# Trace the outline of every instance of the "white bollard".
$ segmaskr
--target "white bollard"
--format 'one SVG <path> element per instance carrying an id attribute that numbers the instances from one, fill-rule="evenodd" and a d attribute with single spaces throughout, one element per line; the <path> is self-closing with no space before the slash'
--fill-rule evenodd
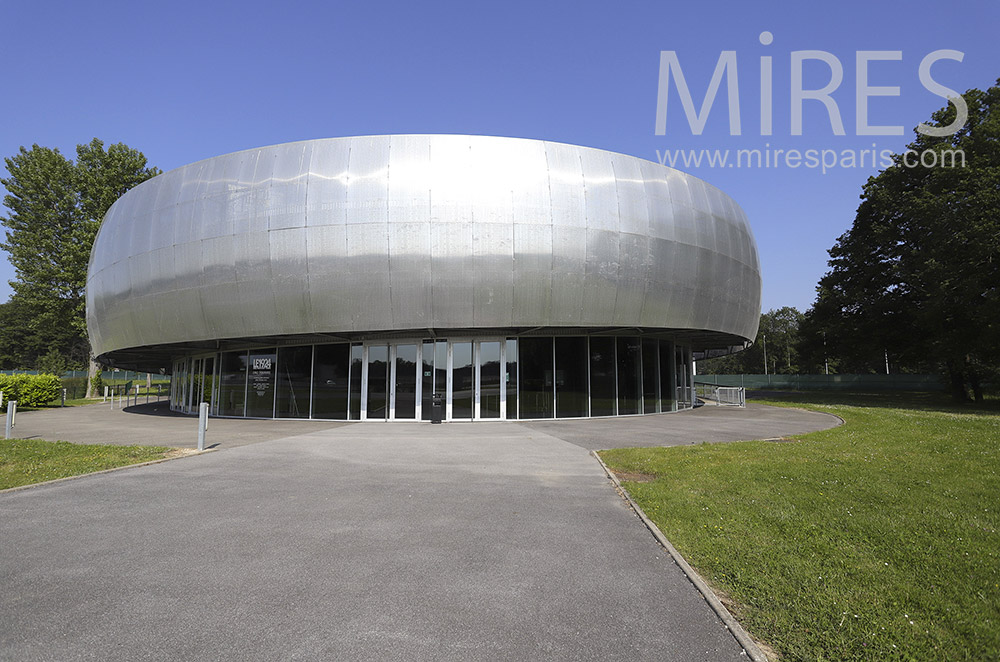
<path id="1" fill-rule="evenodd" d="M 203 451 L 205 446 L 205 439 L 208 423 L 208 403 L 204 402 L 200 404 L 199 414 L 198 437 L 198 451 Z"/>
<path id="2" fill-rule="evenodd" d="M 5 439 L 11 439 L 12 431 L 15 425 L 15 421 L 17 401 L 8 401 L 7 406 L 5 434 Z"/>

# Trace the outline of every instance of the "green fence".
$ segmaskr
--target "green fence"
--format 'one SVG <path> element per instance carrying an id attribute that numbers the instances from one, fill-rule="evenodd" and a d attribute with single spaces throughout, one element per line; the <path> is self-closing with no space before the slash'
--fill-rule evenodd
<path id="1" fill-rule="evenodd" d="M 856 391 L 887 390 L 910 391 L 943 391 L 948 388 L 939 375 L 892 374 L 842 374 L 820 375 L 788 375 L 784 374 L 768 375 L 755 374 L 751 375 L 699 375 L 694 376 L 695 383 L 725 386 L 740 386 L 754 390 L 780 389 L 799 390 L 841 390 Z"/>
<path id="2" fill-rule="evenodd" d="M 148 373 L 122 370 L 118 371 L 106 370 L 101 373 L 103 381 L 108 382 L 121 383 L 126 382 L 145 383 L 147 378 L 147 374 L 149 374 L 153 383 L 167 383 L 171 380 L 169 375 L 162 375 L 155 373 Z M 83 378 L 88 378 L 88 372 L 84 370 L 80 371 L 66 371 L 60 376 L 62 379 Z M 33 370 L 2 370 L 0 374 L 27 374 L 29 375 L 40 374 L 41 371 Z"/>
<path id="3" fill-rule="evenodd" d="M 133 386 L 138 386 L 143 395 L 146 391 L 145 387 L 148 373 L 131 371 L 118 371 L 108 370 L 101 373 L 104 384 L 118 390 L 125 388 L 131 393 Z M 62 384 L 66 392 L 66 396 L 68 400 L 79 399 L 86 397 L 88 375 L 87 371 L 66 371 L 61 376 Z M 161 393 L 165 395 L 169 393 L 170 376 L 150 373 L 152 387 L 151 394 Z M 39 374 L 40 371 L 30 370 L 0 370 L 0 374 Z"/>

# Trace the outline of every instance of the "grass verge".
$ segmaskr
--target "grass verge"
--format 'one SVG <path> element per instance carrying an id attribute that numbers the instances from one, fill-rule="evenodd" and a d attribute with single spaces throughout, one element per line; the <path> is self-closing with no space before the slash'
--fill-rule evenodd
<path id="1" fill-rule="evenodd" d="M 1000 416 L 984 411 L 927 411 L 898 398 L 889 406 L 834 405 L 785 400 L 782 404 L 836 413 L 846 421 L 844 426 L 799 437 L 792 443 L 754 441 L 726 444 L 601 451 L 601 458 L 621 477 L 629 493 L 691 564 L 720 595 L 747 629 L 787 660 L 1000 660 Z"/>
<path id="2" fill-rule="evenodd" d="M 0 489 L 4 489 L 165 458 L 177 451 L 166 447 L 91 445 L 36 440 L 10 439 L 0 441 Z"/>

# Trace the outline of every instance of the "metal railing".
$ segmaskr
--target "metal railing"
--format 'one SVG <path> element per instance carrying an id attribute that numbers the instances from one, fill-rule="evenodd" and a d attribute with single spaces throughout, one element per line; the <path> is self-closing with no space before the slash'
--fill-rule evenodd
<path id="1" fill-rule="evenodd" d="M 719 386 L 714 384 L 696 383 L 695 388 L 698 398 L 708 403 L 714 404 L 718 406 L 728 406 L 745 407 L 745 389 L 742 387 L 735 387 Z"/>

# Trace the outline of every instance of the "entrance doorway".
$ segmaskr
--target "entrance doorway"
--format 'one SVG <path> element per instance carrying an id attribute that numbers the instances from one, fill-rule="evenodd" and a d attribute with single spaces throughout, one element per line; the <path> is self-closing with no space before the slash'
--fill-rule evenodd
<path id="1" fill-rule="evenodd" d="M 504 344 L 500 339 L 491 341 L 433 340 L 365 345 L 363 351 L 363 369 L 361 389 L 363 410 L 360 417 L 364 420 L 430 420 L 434 393 L 440 394 L 445 408 L 444 415 L 446 420 L 500 419 L 505 417 L 506 388 L 503 379 L 503 356 Z"/>

